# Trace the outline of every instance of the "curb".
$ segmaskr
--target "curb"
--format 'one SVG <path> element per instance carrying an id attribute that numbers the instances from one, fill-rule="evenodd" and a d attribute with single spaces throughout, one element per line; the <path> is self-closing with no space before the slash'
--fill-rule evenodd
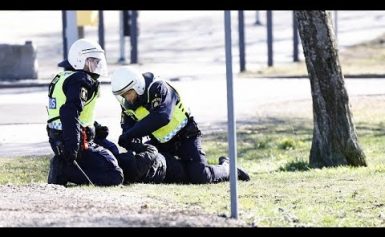
<path id="1" fill-rule="evenodd" d="M 6 82 L 8 83 L 0 83 L 0 89 L 4 89 L 21 88 L 29 88 L 44 87 L 48 87 L 50 83 L 51 82 L 46 82 L 42 83 L 38 82 L 26 82 L 28 83 L 22 82 L 18 82 L 12 83 Z M 110 82 L 108 81 L 101 81 L 100 84 L 105 85 L 110 84 Z"/>
<path id="2" fill-rule="evenodd" d="M 34 81 L 29 80 L 27 81 L 20 80 L 20 81 L 7 81 L 1 82 L 0 80 L 0 89 L 4 89 L 21 88 L 31 88 L 48 87 L 50 83 L 50 81 L 43 81 L 38 79 Z M 99 82 L 101 83 L 99 84 L 105 85 L 109 85 L 112 83 L 109 81 L 103 80 Z M 173 77 L 175 78 L 170 78 L 167 80 L 174 81 L 179 81 L 182 79 L 179 77 Z"/>
<path id="3" fill-rule="evenodd" d="M 30 82 L 32 81 L 25 82 L 21 81 L 11 82 L 10 81 L 4 82 L 0 82 L 0 89 L 26 88 L 31 88 L 48 87 L 50 83 L 51 82 L 37 82 L 40 80 L 36 80 L 36 82 Z M 240 78 L 246 78 L 251 79 L 249 78 L 258 79 L 308 79 L 308 76 L 300 75 L 294 76 L 290 76 L 279 75 L 275 76 L 263 76 L 265 77 L 256 76 L 254 77 L 244 76 Z M 366 79 L 370 80 L 371 79 L 385 79 L 385 75 L 373 74 L 362 74 L 360 75 L 344 75 L 345 80 L 346 79 Z M 105 85 L 109 85 L 112 83 L 109 81 L 100 81 L 100 84 Z M 175 77 L 177 78 L 170 78 L 167 80 L 174 81 L 180 81 L 181 78 Z"/>

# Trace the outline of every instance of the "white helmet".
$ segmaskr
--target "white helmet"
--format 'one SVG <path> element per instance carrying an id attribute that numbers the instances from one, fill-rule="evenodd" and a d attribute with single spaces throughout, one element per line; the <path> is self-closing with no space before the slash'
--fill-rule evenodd
<path id="1" fill-rule="evenodd" d="M 135 69 L 125 66 L 116 70 L 113 74 L 111 78 L 111 85 L 113 94 L 119 96 L 131 89 L 134 89 L 135 91 L 138 95 L 142 95 L 144 94 L 145 86 L 145 80 L 142 74 L 135 70 Z"/>
<path id="2" fill-rule="evenodd" d="M 83 70 L 85 66 L 86 58 L 96 58 L 100 60 L 95 69 L 92 73 L 104 76 L 108 76 L 106 60 L 104 53 L 104 51 L 98 43 L 90 40 L 83 39 L 79 39 L 74 42 L 71 46 L 69 50 L 68 57 L 69 62 L 73 68 L 79 70 Z"/>

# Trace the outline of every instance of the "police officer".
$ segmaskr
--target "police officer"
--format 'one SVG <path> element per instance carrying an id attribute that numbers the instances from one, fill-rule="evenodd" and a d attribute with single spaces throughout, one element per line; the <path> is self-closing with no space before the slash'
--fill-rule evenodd
<path id="1" fill-rule="evenodd" d="M 187 183 L 187 176 L 181 161 L 169 154 L 163 154 L 159 153 L 156 147 L 152 145 L 139 142 L 133 142 L 126 146 L 128 152 L 121 153 L 118 157 L 119 166 L 123 169 L 124 175 L 124 184 L 135 183 L 176 183 Z"/>
<path id="2" fill-rule="evenodd" d="M 101 124 L 96 121 L 94 123 L 94 129 L 91 128 L 93 127 L 88 127 L 87 132 L 87 136 L 90 137 L 94 137 L 94 142 L 97 144 L 102 146 L 107 149 L 111 151 L 116 158 L 118 154 L 119 156 L 119 150 L 117 146 L 112 142 L 107 139 L 107 137 L 109 133 L 109 128 L 106 126 L 101 125 Z M 75 71 L 75 70 L 68 61 L 69 60 L 64 60 L 58 64 L 59 67 L 63 67 L 65 71 Z"/>
<path id="3" fill-rule="evenodd" d="M 229 171 L 228 158 L 221 158 L 218 165 L 208 165 L 206 158 L 201 146 L 201 132 L 193 118 L 185 106 L 182 99 L 179 94 L 170 83 L 156 78 L 153 73 L 149 72 L 142 74 L 131 68 L 127 67 L 121 67 L 115 71 L 111 79 L 112 92 L 116 97 L 122 108 L 122 116 L 121 125 L 123 132 L 119 139 L 119 145 L 125 147 L 129 145 L 132 139 L 141 138 L 145 136 L 150 136 L 151 142 L 158 148 L 160 152 L 166 152 L 179 157 L 185 165 L 189 182 L 197 184 L 211 183 L 229 180 Z M 238 178 L 246 181 L 250 179 L 247 173 L 238 168 Z"/>
<path id="4" fill-rule="evenodd" d="M 96 123 L 94 119 L 94 111 L 96 100 L 99 96 L 99 83 L 98 79 L 100 75 L 107 76 L 107 67 L 104 52 L 98 43 L 84 39 L 79 39 L 71 45 L 68 55 L 68 60 L 58 65 L 64 67 L 65 71 L 58 73 L 52 81 L 49 87 L 49 104 L 47 108 L 48 113 L 47 130 L 51 147 L 55 154 L 50 163 L 50 169 L 48 177 L 48 183 L 55 184 L 66 185 L 68 181 L 76 184 L 87 184 L 88 180 L 78 167 L 74 161 L 76 161 L 83 171 L 94 184 L 103 186 L 118 185 L 123 182 L 123 172 L 112 152 L 94 142 L 95 127 L 98 127 L 99 139 L 104 141 L 109 131 L 104 127 Z M 110 149 L 116 153 L 115 147 Z"/>

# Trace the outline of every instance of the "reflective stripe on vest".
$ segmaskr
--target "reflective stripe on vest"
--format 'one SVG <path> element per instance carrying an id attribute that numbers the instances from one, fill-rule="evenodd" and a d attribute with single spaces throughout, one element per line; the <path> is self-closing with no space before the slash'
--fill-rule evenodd
<path id="1" fill-rule="evenodd" d="M 184 104 L 180 100 L 175 106 L 173 112 L 172 117 L 169 123 L 155 131 L 151 134 L 161 143 L 165 143 L 172 139 L 176 134 L 178 132 L 187 124 L 188 120 L 188 112 L 185 108 Z M 139 106 L 135 111 L 130 109 L 124 111 L 127 115 L 132 117 L 138 121 L 142 120 L 144 117 L 148 116 L 149 112 L 145 107 Z M 177 91 L 173 88 L 178 95 Z"/>
<path id="2" fill-rule="evenodd" d="M 52 81 L 49 90 L 50 90 L 49 95 L 50 93 L 49 100 L 49 104 L 47 108 L 48 114 L 48 127 L 58 130 L 62 130 L 62 124 L 60 118 L 60 109 L 62 105 L 66 103 L 66 97 L 63 91 L 63 85 L 65 80 L 75 72 L 64 71 L 66 72 L 60 72 Z M 82 111 L 79 116 L 79 122 L 82 127 L 93 126 L 94 122 L 94 114 L 96 102 L 97 93 L 93 93 L 95 94 L 89 100 L 85 102 Z"/>

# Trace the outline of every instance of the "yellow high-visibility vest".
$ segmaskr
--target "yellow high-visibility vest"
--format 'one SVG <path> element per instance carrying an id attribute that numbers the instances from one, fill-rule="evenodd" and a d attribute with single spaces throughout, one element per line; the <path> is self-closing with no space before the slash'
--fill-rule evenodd
<path id="1" fill-rule="evenodd" d="M 179 102 L 175 106 L 173 112 L 172 117 L 169 123 L 153 132 L 152 131 L 152 135 L 161 143 L 167 142 L 173 138 L 188 122 L 189 114 L 181 100 L 181 99 L 178 93 L 174 88 L 169 85 L 176 92 L 179 97 Z M 125 110 L 124 113 L 129 116 L 130 116 L 136 120 L 139 121 L 148 116 L 149 112 L 144 106 L 140 106 L 134 110 L 130 109 Z"/>
<path id="2" fill-rule="evenodd" d="M 50 89 L 49 104 L 47 108 L 48 114 L 48 127 L 58 130 L 62 130 L 62 124 L 60 118 L 60 108 L 66 101 L 66 97 L 63 91 L 63 84 L 65 80 L 75 72 L 71 71 L 65 71 L 60 73 L 51 81 Z M 96 101 L 99 92 L 93 95 L 90 99 L 86 101 L 82 111 L 79 116 L 79 120 L 82 127 L 93 126 L 95 121 L 94 116 Z"/>

